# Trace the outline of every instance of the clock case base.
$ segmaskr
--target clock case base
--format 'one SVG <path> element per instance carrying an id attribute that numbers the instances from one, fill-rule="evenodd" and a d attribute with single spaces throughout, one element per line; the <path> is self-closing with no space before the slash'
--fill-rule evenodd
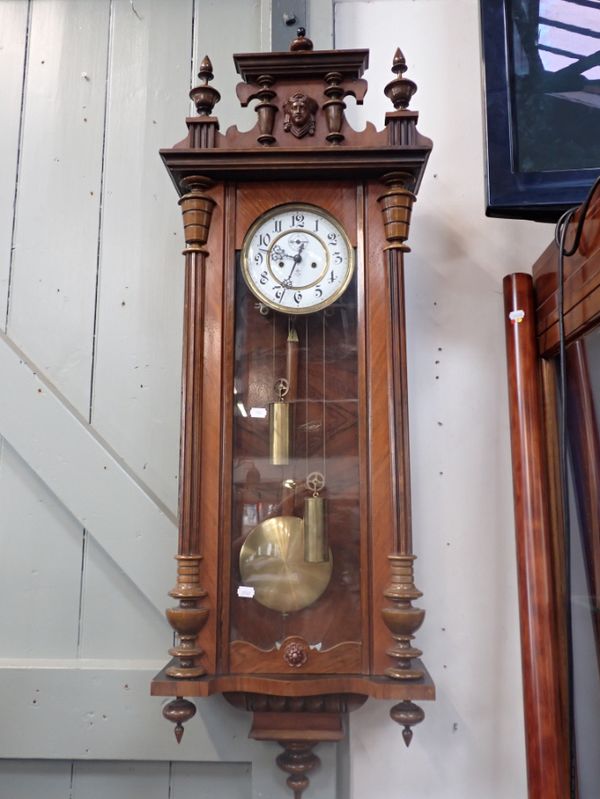
<path id="1" fill-rule="evenodd" d="M 257 126 L 248 132 L 231 128 L 223 135 L 211 110 L 220 96 L 209 84 L 213 68 L 206 58 L 200 68 L 201 85 L 191 91 L 199 116 L 187 118 L 188 137 L 161 155 L 180 196 L 186 239 L 186 279 L 178 579 L 171 595 L 180 605 L 166 612 L 176 633 L 175 658 L 152 680 L 151 695 L 172 698 L 162 712 L 174 724 L 178 741 L 196 706 L 187 699 L 222 693 L 229 702 L 254 713 L 251 738 L 280 741 L 285 749 L 277 764 L 290 775 L 287 783 L 298 799 L 308 783 L 306 773 L 316 764 L 312 743 L 342 738 L 344 715 L 369 697 L 397 701 L 390 713 L 409 745 L 413 726 L 425 718 L 415 701 L 435 699 L 435 687 L 411 640 L 423 621 L 424 611 L 412 605 L 422 595 L 414 585 L 411 525 L 403 265 L 412 207 L 432 145 L 416 128 L 418 113 L 406 109 L 416 86 L 402 75 L 407 68 L 399 49 L 394 57 L 392 81 L 384 88 L 395 109 L 387 113 L 382 132 L 369 123 L 364 131 L 353 131 L 344 118 L 344 97 L 352 95 L 360 105 L 367 87 L 361 76 L 368 65 L 368 50 L 246 54 L 233 57 L 243 80 L 236 89 L 243 107 L 256 99 Z M 232 351 L 231 333 L 227 334 L 232 277 L 229 271 L 244 226 L 264 210 L 256 200 L 267 193 L 271 204 L 301 200 L 328 208 L 348 230 L 354 226 L 353 243 L 364 266 L 360 317 L 362 357 L 361 390 L 369 421 L 363 425 L 363 470 L 360 485 L 363 519 L 361 523 L 362 642 L 348 642 L 361 652 L 345 670 L 303 674 L 299 668 L 260 674 L 260 652 L 245 674 L 232 667 L 227 621 L 231 597 L 230 556 L 227 552 L 228 466 L 222 461 L 231 432 L 227 414 Z M 314 135 L 293 137 L 282 124 L 283 100 L 295 91 L 321 98 Z M 344 197 L 350 193 L 354 198 L 349 206 Z"/>

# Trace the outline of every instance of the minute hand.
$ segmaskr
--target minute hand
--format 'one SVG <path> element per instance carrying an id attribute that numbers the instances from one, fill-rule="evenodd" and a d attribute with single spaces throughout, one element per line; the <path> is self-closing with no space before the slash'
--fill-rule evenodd
<path id="1" fill-rule="evenodd" d="M 301 251 L 293 256 L 294 264 L 290 272 L 290 273 L 286 279 L 286 283 L 290 283 L 292 276 L 297 265 L 301 262 L 302 258 Z M 287 285 L 282 293 L 281 299 L 282 301 L 286 290 L 287 290 Z"/>

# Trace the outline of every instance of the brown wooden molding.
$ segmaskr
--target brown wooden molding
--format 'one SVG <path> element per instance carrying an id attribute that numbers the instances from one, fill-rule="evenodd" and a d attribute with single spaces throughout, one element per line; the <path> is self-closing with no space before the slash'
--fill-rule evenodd
<path id="1" fill-rule="evenodd" d="M 531 276 L 524 274 L 514 274 L 504 278 L 505 317 L 516 534 L 525 721 L 529 799 L 561 799 L 568 797 L 568 782 L 564 767 L 564 753 L 561 726 L 564 722 L 561 705 L 560 683 L 561 657 L 556 624 L 557 612 L 553 587 L 552 545 L 547 502 L 548 488 L 543 433 L 543 419 L 539 380 L 537 349 L 535 334 L 535 309 Z"/>
<path id="2" fill-rule="evenodd" d="M 423 676 L 420 680 L 403 682 L 395 681 L 383 676 L 372 676 L 351 674 L 309 675 L 298 674 L 292 681 L 287 673 L 275 675 L 245 674 L 206 675 L 195 679 L 176 680 L 168 677 L 165 668 L 152 680 L 151 694 L 155 696 L 173 696 L 205 697 L 218 693 L 245 693 L 266 694 L 274 696 L 293 697 L 323 696 L 329 694 L 353 694 L 388 700 L 408 700 L 415 701 L 435 699 L 435 687 L 430 676 L 422 662 L 417 660 L 415 666 L 422 671 Z"/>

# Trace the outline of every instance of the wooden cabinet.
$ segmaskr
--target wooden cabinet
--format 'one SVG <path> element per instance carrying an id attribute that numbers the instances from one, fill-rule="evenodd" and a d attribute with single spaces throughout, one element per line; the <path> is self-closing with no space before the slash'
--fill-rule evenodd
<path id="1" fill-rule="evenodd" d="M 188 138 L 161 154 L 180 196 L 184 223 L 186 284 L 178 578 L 171 595 L 180 604 L 166 612 L 177 635 L 172 662 L 153 680 L 152 693 L 175 698 L 164 709 L 179 735 L 196 708 L 187 698 L 222 693 L 233 703 L 253 711 L 252 737 L 282 742 L 285 749 L 277 763 L 290 774 L 288 784 L 299 797 L 308 782 L 305 774 L 316 762 L 312 744 L 342 737 L 341 715 L 371 697 L 398 700 L 390 714 L 402 727 L 407 746 L 424 713 L 414 701 L 434 699 L 434 686 L 412 641 L 425 616 L 414 580 L 410 501 L 403 267 L 412 206 L 432 144 L 416 130 L 417 114 L 407 109 L 416 84 L 403 76 L 407 66 L 397 50 L 386 92 L 393 105 L 380 132 L 370 124 L 362 133 L 352 130 L 344 118 L 345 96 L 363 101 L 368 50 L 316 51 L 301 31 L 288 53 L 240 54 L 233 58 L 243 79 L 236 90 L 243 106 L 256 100 L 257 123 L 253 131 L 220 133 L 213 108 L 218 99 L 208 58 L 202 63 L 199 86 L 191 92 L 199 114 L 188 119 Z"/>
<path id="2" fill-rule="evenodd" d="M 572 249 L 579 220 L 585 214 L 580 240 L 572 255 L 564 258 L 564 274 L 558 270 L 558 247 L 552 243 L 533 267 L 533 276 L 518 274 L 505 277 L 505 302 L 521 625 L 529 799 L 560 799 L 571 796 L 587 799 L 596 795 L 599 778 L 597 748 L 600 695 L 598 604 L 600 549 L 600 343 L 600 199 L 597 194 L 588 209 L 580 209 L 570 223 L 565 236 L 566 250 Z M 561 316 L 564 324 L 563 381 L 559 361 Z M 561 436 L 561 413 L 565 429 Z"/>

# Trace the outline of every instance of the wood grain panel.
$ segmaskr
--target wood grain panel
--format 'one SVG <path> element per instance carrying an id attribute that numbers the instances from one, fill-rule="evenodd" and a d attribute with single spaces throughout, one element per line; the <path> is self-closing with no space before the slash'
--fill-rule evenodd
<path id="1" fill-rule="evenodd" d="M 388 408 L 390 379 L 388 354 L 390 349 L 388 314 L 389 301 L 385 269 L 386 243 L 377 198 L 384 189 L 378 184 L 369 183 L 366 188 L 365 199 L 368 224 L 365 234 L 369 249 L 366 255 L 366 312 L 371 321 L 367 336 L 367 378 L 369 382 L 369 431 L 371 451 L 379 454 L 369 462 L 369 484 L 370 498 L 369 525 L 371 540 L 370 558 L 371 562 L 370 611 L 373 644 L 371 668 L 374 674 L 382 674 L 389 665 L 389 658 L 384 654 L 391 642 L 390 633 L 380 617 L 384 603 L 383 591 L 389 580 L 389 566 L 388 555 L 392 553 L 394 544 L 394 519 L 392 503 L 393 493 L 391 485 L 392 469 Z"/>
<path id="2" fill-rule="evenodd" d="M 109 29 L 109 3 L 92 0 L 50 0 L 32 6 L 18 205 L 8 332 L 83 415 L 88 413 L 89 405 L 97 263 L 98 236 L 106 83 L 106 69 Z"/>
<path id="3" fill-rule="evenodd" d="M 344 675 L 299 675 L 292 681 L 285 675 L 273 675 L 267 676 L 255 675 L 233 674 L 189 680 L 174 681 L 165 676 L 164 669 L 153 679 L 151 691 L 153 696 L 169 696 L 204 697 L 219 693 L 241 692 L 262 693 L 277 696 L 299 697 L 346 693 L 356 694 L 380 699 L 435 700 L 435 687 L 427 670 L 420 660 L 415 660 L 415 667 L 423 671 L 424 677 L 417 681 L 400 683 L 384 677 L 372 677 L 348 674 Z"/>
<path id="4" fill-rule="evenodd" d="M 543 421 L 539 383 L 532 281 L 529 275 L 517 274 L 505 278 L 504 285 L 510 416 L 519 592 L 529 799 L 543 799 L 568 796 L 568 770 L 565 766 L 565 741 L 559 734 L 564 720 L 562 713 L 560 672 L 561 656 L 556 623 L 557 613 L 553 583 L 552 545 L 546 499 L 548 492 L 545 454 L 543 440 Z M 510 320 L 509 314 L 519 309 L 526 314 L 520 323 Z"/>
<path id="5" fill-rule="evenodd" d="M 564 258 L 564 292 L 565 334 L 570 341 L 600 320 L 600 195 L 598 191 L 589 207 L 578 250 L 572 256 Z M 557 247 L 554 243 L 549 245 L 533 267 L 536 301 L 537 332 L 541 354 L 545 356 L 556 353 L 558 345 L 557 276 Z M 567 233 L 565 246 L 568 251 L 573 242 L 580 211 L 576 211 Z"/>
<path id="6" fill-rule="evenodd" d="M 259 650 L 253 645 L 243 641 L 233 641 L 230 650 L 230 666 L 232 672 L 248 674 L 255 673 L 287 674 L 295 677 L 301 674 L 342 674 L 347 673 L 354 674 L 360 671 L 361 655 L 361 644 L 352 642 L 342 643 L 324 651 L 310 650 L 306 664 L 299 669 L 288 665 L 282 656 L 282 652 L 275 648 L 268 650 Z"/>

